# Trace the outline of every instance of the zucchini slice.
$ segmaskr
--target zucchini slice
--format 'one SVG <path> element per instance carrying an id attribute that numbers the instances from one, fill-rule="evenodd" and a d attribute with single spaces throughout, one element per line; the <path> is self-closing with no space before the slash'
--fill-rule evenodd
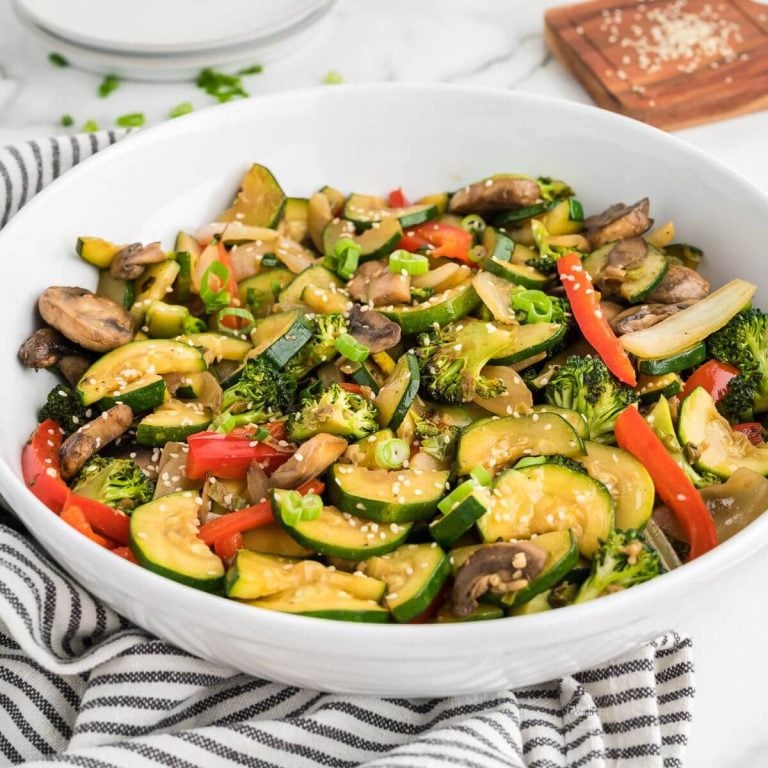
<path id="1" fill-rule="evenodd" d="M 499 277 L 526 288 L 539 289 L 545 288 L 551 281 L 549 277 L 532 267 L 522 264 L 498 260 L 494 257 L 484 259 L 482 266 L 483 269 Z"/>
<path id="2" fill-rule="evenodd" d="M 534 413 L 552 413 L 558 415 L 569 423 L 580 438 L 584 439 L 588 439 L 588 432 L 586 420 L 579 412 L 559 406 L 548 404 L 534 405 L 532 409 Z"/>
<path id="3" fill-rule="evenodd" d="M 534 323 L 516 326 L 514 330 L 514 338 L 510 346 L 508 354 L 501 358 L 494 359 L 490 362 L 495 365 L 508 365 L 513 364 L 547 351 L 559 343 L 564 337 L 567 331 L 567 325 L 559 323 Z"/>
<path id="4" fill-rule="evenodd" d="M 427 470 L 373 470 L 352 465 L 335 464 L 331 470 L 328 491 L 332 502 L 339 510 L 380 523 L 405 523 L 428 518 L 434 513 L 440 500 L 446 493 L 445 485 L 449 477 L 449 471 Z"/>
<path id="5" fill-rule="evenodd" d="M 278 593 L 249 603 L 254 607 L 299 615 L 336 620 L 370 623 L 387 623 L 390 619 L 390 612 L 373 600 L 361 599 L 342 589 L 322 583 L 304 585 L 293 590 Z"/>
<path id="6" fill-rule="evenodd" d="M 134 327 L 138 328 L 142 325 L 147 308 L 155 301 L 163 301 L 172 288 L 180 270 L 179 263 L 171 258 L 162 262 L 150 265 L 139 278 L 134 281 L 134 302 L 130 309 L 131 315 L 134 322 Z"/>
<path id="7" fill-rule="evenodd" d="M 480 487 L 460 502 L 452 509 L 442 517 L 430 523 L 429 531 L 435 541 L 443 547 L 449 547 L 473 526 L 476 521 L 486 513 L 488 508 L 487 489 Z"/>
<path id="8" fill-rule="evenodd" d="M 254 348 L 247 354 L 251 357 L 264 356 L 277 368 L 281 368 L 298 353 L 301 348 L 312 338 L 313 331 L 300 311 L 293 310 L 269 316 L 261 320 L 252 331 L 251 336 Z"/>
<path id="9" fill-rule="evenodd" d="M 654 403 L 661 397 L 672 397 L 680 393 L 683 388 L 683 383 L 681 378 L 676 372 L 664 374 L 655 376 L 642 374 L 638 377 L 638 381 L 635 391 L 637 392 L 640 402 L 644 404 Z"/>
<path id="10" fill-rule="evenodd" d="M 271 523 L 242 533 L 244 548 L 259 553 L 276 555 L 293 558 L 304 558 L 313 556 L 313 551 L 299 544 L 294 538 L 289 535 L 276 523 Z"/>
<path id="11" fill-rule="evenodd" d="M 130 545 L 141 566 L 186 585 L 210 592 L 219 591 L 223 583 L 224 569 L 222 562 L 197 535 L 199 509 L 196 492 L 185 491 L 166 495 L 138 507 L 132 512 L 130 520 Z"/>
<path id="12" fill-rule="evenodd" d="M 371 228 L 374 223 L 379 222 L 386 218 L 396 218 L 403 229 L 421 224 L 437 218 L 439 214 L 437 205 L 426 203 L 416 204 L 401 208 L 389 208 L 383 199 L 378 197 L 353 193 L 347 200 L 344 208 L 343 215 L 345 219 L 354 223 L 358 229 L 363 230 Z"/>
<path id="13" fill-rule="evenodd" d="M 391 554 L 366 560 L 358 566 L 367 575 L 384 581 L 387 585 L 387 592 L 383 600 L 398 622 L 409 622 L 425 611 L 437 596 L 451 571 L 450 563 L 448 557 L 436 543 L 430 544 L 411 544 L 403 546 Z"/>
<path id="14" fill-rule="evenodd" d="M 102 398 L 101 405 L 104 410 L 118 403 L 123 403 L 131 407 L 135 414 L 154 409 L 164 403 L 169 398 L 165 381 L 160 375 L 150 374 L 145 377 L 132 382 L 124 388 Z"/>
<path id="15" fill-rule="evenodd" d="M 142 340 L 128 343 L 104 355 L 89 368 L 78 383 L 77 390 L 84 405 L 89 405 L 106 396 L 113 396 L 117 391 L 121 392 L 138 380 L 145 380 L 148 375 L 171 373 L 188 373 L 205 370 L 207 366 L 202 354 L 193 346 L 173 340 Z"/>
<path id="16" fill-rule="evenodd" d="M 374 402 L 378 412 L 378 421 L 381 426 L 396 430 L 404 420 L 417 395 L 420 383 L 420 371 L 415 355 L 407 351 L 399 359 L 394 370 L 385 383 L 379 390 Z"/>
<path id="17" fill-rule="evenodd" d="M 477 466 L 483 466 L 493 473 L 525 456 L 544 456 L 557 454 L 573 457 L 584 453 L 583 443 L 571 425 L 555 413 L 537 413 L 532 414 L 480 420 L 465 429 L 459 439 L 457 455 L 457 471 L 459 475 L 466 475 Z"/>
<path id="18" fill-rule="evenodd" d="M 224 360 L 239 362 L 243 360 L 252 347 L 250 342 L 213 332 L 190 333 L 179 337 L 175 340 L 191 347 L 198 347 L 202 349 L 206 361 L 210 364 Z"/>
<path id="19" fill-rule="evenodd" d="M 258 227 L 272 227 L 276 225 L 282 213 L 286 198 L 285 194 L 273 175 L 266 167 L 254 163 L 242 179 L 241 186 L 233 205 L 217 217 L 217 221 L 226 222 L 237 222 L 244 225 Z"/>
<path id="20" fill-rule="evenodd" d="M 265 317 L 270 314 L 279 294 L 291 283 L 295 275 L 286 269 L 274 268 L 245 279 L 238 283 L 238 297 L 242 306 L 250 310 L 255 317 Z"/>
<path id="21" fill-rule="evenodd" d="M 684 399 L 680 409 L 678 424 L 678 435 L 681 442 L 689 452 L 697 456 L 693 466 L 699 471 L 708 472 L 723 478 L 728 478 L 741 466 L 763 475 L 768 475 L 768 446 L 762 445 L 754 446 L 746 436 L 731 429 L 727 420 L 718 412 L 714 401 L 710 394 L 698 386 Z"/>
<path id="22" fill-rule="evenodd" d="M 434 295 L 425 301 L 415 305 L 393 305 L 376 308 L 377 310 L 400 325 L 404 334 L 411 335 L 429 330 L 436 324 L 443 326 L 468 314 L 480 305 L 481 301 L 472 284 L 472 280 L 466 280 L 458 285 Z"/>
<path id="23" fill-rule="evenodd" d="M 388 255 L 402 238 L 402 228 L 397 218 L 390 217 L 383 219 L 374 226 L 358 234 L 353 223 L 344 219 L 334 219 L 328 223 L 323 231 L 323 251 L 326 255 L 332 253 L 337 242 L 342 239 L 350 239 L 356 242 L 362 250 L 360 256 L 360 262 L 379 258 Z"/>
<path id="24" fill-rule="evenodd" d="M 143 418 L 136 427 L 136 440 L 139 444 L 151 446 L 163 446 L 168 442 L 184 442 L 189 435 L 205 430 L 210 424 L 212 417 L 211 411 L 198 403 L 192 402 L 184 402 L 173 399 L 166 404 Z"/>
<path id="25" fill-rule="evenodd" d="M 228 597 L 245 600 L 252 600 L 314 584 L 323 584 L 338 590 L 343 590 L 358 599 L 378 602 L 384 595 L 386 588 L 385 582 L 374 578 L 358 576 L 331 568 L 313 560 L 299 560 L 254 552 L 244 549 L 240 549 L 226 575 L 225 590 Z"/>
<path id="26" fill-rule="evenodd" d="M 360 385 L 369 387 L 374 393 L 378 393 L 383 382 L 381 373 L 375 365 L 366 359 L 359 366 L 355 371 L 351 373 L 351 377 L 354 382 Z"/>
<path id="27" fill-rule="evenodd" d="M 107 268 L 100 271 L 96 290 L 96 294 L 111 300 L 126 309 L 130 309 L 133 306 L 135 297 L 134 282 L 113 277 Z"/>
<path id="28" fill-rule="evenodd" d="M 644 528 L 653 511 L 655 492 L 653 481 L 645 468 L 632 454 L 618 447 L 585 440 L 584 447 L 587 454 L 574 457 L 587 471 L 590 476 L 604 485 L 613 498 L 615 509 L 615 527 L 623 530 Z"/>
<path id="29" fill-rule="evenodd" d="M 279 505 L 273 502 L 273 512 L 276 519 L 288 534 L 305 547 L 324 555 L 358 561 L 373 556 L 386 554 L 394 550 L 404 542 L 412 527 L 410 523 L 399 525 L 395 523 L 388 526 L 383 526 L 332 507 L 326 506 L 316 520 L 301 521 L 294 526 L 290 525 L 283 519 Z"/>
<path id="30" fill-rule="evenodd" d="M 646 299 L 661 282 L 668 271 L 668 263 L 664 254 L 652 244 L 646 243 L 646 255 L 639 264 L 627 270 L 619 291 L 622 297 L 630 303 L 638 303 Z M 591 253 L 583 260 L 584 267 L 594 280 L 598 278 L 607 264 L 610 253 L 617 243 L 611 242 Z"/>
<path id="31" fill-rule="evenodd" d="M 281 309 L 288 310 L 303 306 L 302 296 L 307 287 L 323 290 L 339 290 L 343 285 L 342 281 L 326 268 L 320 265 L 316 265 L 308 268 L 300 273 L 280 292 L 278 302 Z"/>
<path id="32" fill-rule="evenodd" d="M 531 600 L 538 595 L 549 590 L 562 580 L 577 564 L 580 557 L 576 539 L 571 529 L 554 531 L 537 536 L 531 543 L 545 550 L 547 558 L 540 573 L 532 580 L 530 584 L 517 592 L 501 597 L 501 603 L 507 606 L 518 608 Z"/>
<path id="33" fill-rule="evenodd" d="M 638 369 L 641 374 L 657 376 L 677 372 L 700 365 L 706 360 L 707 356 L 706 346 L 702 341 L 690 348 L 665 358 L 649 359 L 638 359 Z"/>
<path id="34" fill-rule="evenodd" d="M 529 539 L 532 535 L 571 529 L 576 539 L 579 552 L 589 558 L 599 549 L 601 541 L 606 539 L 614 524 L 614 505 L 608 489 L 585 473 L 557 464 L 545 463 L 505 471 L 496 480 L 491 498 L 492 504 L 487 513 L 478 520 L 477 526 L 483 541 L 488 543 L 518 539 Z"/>
<path id="35" fill-rule="evenodd" d="M 123 245 L 118 245 L 98 237 L 79 236 L 76 242 L 76 253 L 85 261 L 102 270 L 109 268 L 115 254 L 123 248 Z"/>

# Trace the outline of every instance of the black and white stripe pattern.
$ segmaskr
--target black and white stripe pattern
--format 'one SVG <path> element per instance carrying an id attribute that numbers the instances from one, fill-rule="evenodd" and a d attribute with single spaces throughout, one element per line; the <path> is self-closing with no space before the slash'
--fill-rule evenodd
<path id="1" fill-rule="evenodd" d="M 614 662 L 565 679 L 532 688 L 459 698 L 408 700 L 325 694 L 248 677 L 193 657 L 142 632 L 94 599 L 55 565 L 19 529 L 13 517 L 6 517 L 0 527 L 0 765 L 71 765 L 86 768 L 209 768 L 308 768 L 321 765 L 330 768 L 503 768 L 682 767 L 694 692 L 691 642 L 672 633 Z M 36 191 L 73 165 L 121 137 L 112 132 L 0 148 L 0 221 L 3 225 Z"/>

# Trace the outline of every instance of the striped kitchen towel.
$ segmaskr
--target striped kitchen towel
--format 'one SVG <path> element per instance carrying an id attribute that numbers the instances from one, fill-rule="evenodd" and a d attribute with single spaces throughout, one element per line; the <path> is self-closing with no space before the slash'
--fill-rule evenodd
<path id="1" fill-rule="evenodd" d="M 0 516 L 0 765 L 68 764 L 88 768 L 200 767 L 307 768 L 314 766 L 382 768 L 517 767 L 570 768 L 682 766 L 694 694 L 691 640 L 670 634 L 600 667 L 532 688 L 455 698 L 411 700 L 328 694 L 253 678 L 196 658 L 141 631 L 100 603 L 57 567 L 26 534 L 12 513 Z M 0 222 L 4 223 L 41 188 L 76 163 L 123 136 L 105 132 L 0 148 Z"/>

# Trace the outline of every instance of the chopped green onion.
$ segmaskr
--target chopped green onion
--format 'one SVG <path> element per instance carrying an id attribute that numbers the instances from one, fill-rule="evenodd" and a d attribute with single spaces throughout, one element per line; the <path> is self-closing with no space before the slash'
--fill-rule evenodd
<path id="1" fill-rule="evenodd" d="M 547 463 L 547 458 L 542 456 L 537 457 L 529 456 L 521 459 L 514 465 L 514 469 L 521 469 L 526 467 L 539 465 Z"/>
<path id="2" fill-rule="evenodd" d="M 341 84 L 344 80 L 342 75 L 336 70 L 331 70 L 327 72 L 322 81 L 323 84 L 332 85 L 337 84 Z"/>
<path id="3" fill-rule="evenodd" d="M 303 497 L 302 510 L 302 519 L 307 521 L 319 518 L 323 508 L 323 502 L 321 496 L 314 493 L 308 493 Z"/>
<path id="4" fill-rule="evenodd" d="M 486 223 L 482 217 L 477 214 L 471 214 L 464 217 L 461 221 L 461 227 L 472 234 L 476 237 L 482 234 L 486 227 Z"/>
<path id="5" fill-rule="evenodd" d="M 479 465 L 470 471 L 470 478 L 476 482 L 479 485 L 486 487 L 490 487 L 492 484 L 492 475 L 481 465 Z"/>
<path id="6" fill-rule="evenodd" d="M 66 127 L 70 127 L 74 124 L 74 120 L 71 115 L 67 114 L 62 116 L 60 121 L 62 126 Z"/>
<path id="7" fill-rule="evenodd" d="M 316 520 L 322 512 L 323 506 L 322 498 L 318 494 L 309 493 L 303 496 L 296 490 L 285 491 L 275 492 L 275 499 L 279 507 L 282 520 L 285 524 L 292 527 L 303 521 Z"/>
<path id="8" fill-rule="evenodd" d="M 410 453 L 410 446 L 406 441 L 398 438 L 393 438 L 379 443 L 376 448 L 374 456 L 376 464 L 381 467 L 387 469 L 399 469 L 409 457 Z"/>
<path id="9" fill-rule="evenodd" d="M 196 85 L 207 93 L 215 98 L 222 103 L 238 98 L 245 98 L 249 96 L 248 92 L 244 89 L 241 78 L 237 75 L 231 75 L 206 68 L 201 71 L 196 80 Z"/>
<path id="10" fill-rule="evenodd" d="M 236 417 L 230 413 L 222 413 L 216 420 L 214 431 L 225 434 L 229 434 L 237 425 Z"/>
<path id="11" fill-rule="evenodd" d="M 584 221 L 584 214 L 583 207 L 579 200 L 573 197 L 568 198 L 569 210 L 569 220 L 576 222 Z"/>
<path id="12" fill-rule="evenodd" d="M 169 110 L 168 116 L 172 119 L 191 113 L 194 109 L 193 105 L 189 102 L 182 102 Z"/>
<path id="13" fill-rule="evenodd" d="M 273 268 L 278 266 L 279 262 L 275 254 L 271 253 L 267 253 L 262 257 L 261 264 L 262 267 Z"/>
<path id="14" fill-rule="evenodd" d="M 228 307 L 232 298 L 229 292 L 223 288 L 217 290 L 211 289 L 210 282 L 211 275 L 215 276 L 222 286 L 227 284 L 230 278 L 230 271 L 225 265 L 218 261 L 214 261 L 205 271 L 202 276 L 199 294 L 205 306 L 206 310 L 209 314 Z"/>
<path id="15" fill-rule="evenodd" d="M 145 121 L 145 117 L 143 113 L 131 113 L 120 116 L 116 120 L 116 125 L 127 128 L 144 126 Z"/>
<path id="16" fill-rule="evenodd" d="M 448 514 L 459 504 L 471 495 L 478 485 L 472 480 L 467 480 L 459 485 L 438 503 L 438 509 L 444 514 Z"/>
<path id="17" fill-rule="evenodd" d="M 514 310 L 524 316 L 522 319 L 529 324 L 544 322 L 550 322 L 552 318 L 554 309 L 554 303 L 552 297 L 539 290 L 529 289 L 513 292 L 511 296 L 511 305 Z"/>
<path id="18" fill-rule="evenodd" d="M 98 93 L 101 98 L 105 98 L 118 88 L 120 81 L 117 75 L 112 74 L 105 76 L 98 88 Z"/>
<path id="19" fill-rule="evenodd" d="M 429 261 L 427 257 L 420 254 L 414 254 L 402 249 L 399 249 L 392 252 L 389 257 L 389 268 L 391 272 L 398 274 L 404 271 L 409 275 L 413 276 L 424 274 L 429 271 Z"/>
<path id="20" fill-rule="evenodd" d="M 97 122 L 93 120 L 87 120 L 82 127 L 82 131 L 90 133 L 96 132 L 100 130 L 99 126 Z"/>
<path id="21" fill-rule="evenodd" d="M 255 434 L 254 433 L 253 439 L 257 441 L 262 442 L 270 437 L 271 433 L 266 427 L 259 427 Z"/>
<path id="22" fill-rule="evenodd" d="M 469 260 L 475 263 L 481 262 L 485 257 L 485 249 L 480 245 L 475 245 L 470 248 L 468 252 L 468 256 Z"/>
<path id="23" fill-rule="evenodd" d="M 337 338 L 335 344 L 336 348 L 341 355 L 353 362 L 361 363 L 370 355 L 370 349 L 366 345 L 359 342 L 350 334 L 344 333 Z"/>
<path id="24" fill-rule="evenodd" d="M 335 272 L 343 279 L 349 279 L 357 269 L 362 251 L 362 247 L 356 242 L 349 238 L 342 238 L 335 244 L 331 253 L 326 254 L 323 261 L 323 265 Z"/>
<path id="25" fill-rule="evenodd" d="M 252 313 L 247 309 L 236 307 L 225 307 L 217 312 L 213 324 L 215 331 L 238 338 L 247 338 L 255 326 L 255 319 Z M 234 328 L 224 323 L 223 319 L 227 317 L 233 317 L 247 321 L 242 327 Z"/>
<path id="26" fill-rule="evenodd" d="M 250 75 L 259 74 L 263 72 L 263 66 L 259 64 L 256 64 L 243 68 L 237 71 L 236 75 L 245 76 Z"/>
<path id="27" fill-rule="evenodd" d="M 48 58 L 50 63 L 58 67 L 65 67 L 69 66 L 69 62 L 64 56 L 59 53 L 55 52 L 51 52 Z"/>

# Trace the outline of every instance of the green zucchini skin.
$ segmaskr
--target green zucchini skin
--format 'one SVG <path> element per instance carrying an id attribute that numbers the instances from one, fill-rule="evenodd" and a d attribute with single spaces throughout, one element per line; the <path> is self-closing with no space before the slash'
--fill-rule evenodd
<path id="1" fill-rule="evenodd" d="M 682 371 L 699 365 L 705 361 L 707 357 L 706 346 L 702 341 L 689 349 L 669 357 L 656 359 L 638 359 L 638 369 L 640 373 L 657 376 Z"/>
<path id="2" fill-rule="evenodd" d="M 533 323 L 519 326 L 515 338 L 514 346 L 506 356 L 490 361 L 495 365 L 509 365 L 524 360 L 551 349 L 560 343 L 567 333 L 567 325 L 563 323 Z"/>
<path id="3" fill-rule="evenodd" d="M 449 547 L 471 528 L 475 523 L 487 510 L 481 500 L 472 494 L 462 501 L 453 509 L 430 525 L 429 531 L 434 540 L 443 547 Z"/>
<path id="4" fill-rule="evenodd" d="M 392 374 L 378 392 L 375 403 L 378 410 L 380 426 L 396 430 L 403 422 L 418 393 L 420 382 L 420 369 L 415 355 L 407 351 L 398 361 Z"/>

